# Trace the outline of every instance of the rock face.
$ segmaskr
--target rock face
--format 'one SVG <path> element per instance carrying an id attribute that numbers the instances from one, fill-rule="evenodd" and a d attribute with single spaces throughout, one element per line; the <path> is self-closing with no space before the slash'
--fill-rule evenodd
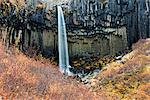
<path id="1" fill-rule="evenodd" d="M 146 38 L 149 37 L 150 33 L 150 24 L 149 26 L 150 18 L 150 1 L 148 0 L 88 0 L 84 1 L 73 0 L 71 4 L 71 7 L 73 11 L 73 24 L 76 25 L 91 29 L 91 28 L 100 27 L 110 27 L 117 28 L 123 26 L 127 27 L 127 31 L 128 43 L 130 47 L 134 41 L 135 43 L 138 39 L 142 38 Z"/>
<path id="2" fill-rule="evenodd" d="M 66 24 L 67 28 L 69 48 L 69 52 L 71 57 L 76 56 L 102 56 L 111 54 L 112 55 L 119 53 L 123 51 L 129 47 L 135 42 L 139 39 L 146 38 L 150 36 L 150 0 L 31 0 L 29 1 L 27 0 L 24 2 L 25 6 L 20 9 L 16 4 L 8 2 L 6 3 L 1 3 L 0 15 L 1 25 L 1 31 L 3 34 L 3 40 L 8 48 L 11 44 L 18 44 L 21 50 L 26 50 L 30 47 L 36 49 L 47 56 L 57 56 L 58 52 L 57 51 L 57 24 L 56 5 L 62 5 L 65 16 Z M 18 43 L 15 42 L 17 39 Z"/>

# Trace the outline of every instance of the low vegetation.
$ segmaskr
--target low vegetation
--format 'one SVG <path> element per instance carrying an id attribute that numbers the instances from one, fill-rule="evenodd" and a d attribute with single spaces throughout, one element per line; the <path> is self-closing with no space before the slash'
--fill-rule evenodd
<path id="1" fill-rule="evenodd" d="M 134 50 L 130 53 L 126 55 L 120 60 L 113 62 L 109 64 L 104 68 L 102 70 L 94 79 L 98 80 L 92 88 L 93 91 L 102 92 L 100 91 L 105 91 L 105 92 L 114 94 L 117 98 L 127 100 L 135 99 L 136 100 L 149 100 L 150 96 L 150 39 L 146 39 L 148 40 L 141 40 L 132 47 L 133 49 Z"/>
<path id="2" fill-rule="evenodd" d="M 73 98 L 84 99 L 90 98 L 110 100 L 119 100 L 117 99 L 129 100 L 133 99 L 138 100 L 149 100 L 150 96 L 150 38 L 145 40 L 141 40 L 137 43 L 133 45 L 133 51 L 125 55 L 119 60 L 115 60 L 110 57 L 105 57 L 102 59 L 96 58 L 91 61 L 86 61 L 86 59 L 80 59 L 77 61 L 73 60 L 72 62 L 75 66 L 75 67 L 79 68 L 83 66 L 87 69 L 95 68 L 100 67 L 101 69 L 100 73 L 92 78 L 90 82 L 92 82 L 88 88 L 93 92 L 88 91 L 79 83 L 73 79 L 63 78 L 58 70 L 57 64 L 53 60 L 48 60 L 44 58 L 40 54 L 34 57 L 35 59 L 27 57 L 17 49 L 13 48 L 13 47 L 6 51 L 0 43 L 0 97 L 5 98 L 3 99 L 16 98 L 14 99 L 21 98 L 33 99 L 40 98 L 60 98 L 64 99 L 65 98 L 69 99 Z M 86 96 L 84 94 L 86 90 Z M 54 65 L 50 64 L 53 62 Z M 77 97 L 74 95 L 78 95 Z"/>

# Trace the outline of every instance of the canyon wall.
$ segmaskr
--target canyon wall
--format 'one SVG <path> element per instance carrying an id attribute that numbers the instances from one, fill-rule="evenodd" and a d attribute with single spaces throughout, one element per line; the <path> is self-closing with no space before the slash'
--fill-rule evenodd
<path id="1" fill-rule="evenodd" d="M 57 13 L 56 5 L 62 5 L 64 13 L 66 22 L 68 37 L 69 49 L 70 57 L 81 56 L 99 56 L 120 54 L 125 50 L 131 47 L 131 45 L 139 39 L 146 38 L 150 36 L 150 1 L 148 0 L 25 0 L 22 7 L 18 7 L 17 3 L 11 3 L 9 1 L 6 3 L 2 3 L 0 12 L 1 12 L 0 16 L 1 24 L 1 32 L 4 43 L 8 47 L 13 44 L 16 44 L 21 50 L 26 51 L 30 48 L 37 50 L 37 52 L 42 53 L 46 56 L 58 56 L 57 37 Z"/>

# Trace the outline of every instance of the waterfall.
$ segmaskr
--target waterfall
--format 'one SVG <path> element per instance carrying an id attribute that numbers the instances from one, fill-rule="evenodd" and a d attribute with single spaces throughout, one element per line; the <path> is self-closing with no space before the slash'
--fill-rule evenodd
<path id="1" fill-rule="evenodd" d="M 68 46 L 67 39 L 66 28 L 65 24 L 64 15 L 62 9 L 60 6 L 57 6 L 58 16 L 58 42 L 59 56 L 59 67 L 61 72 L 70 76 L 71 76 L 74 74 L 70 71 L 71 67 L 69 64 Z"/>

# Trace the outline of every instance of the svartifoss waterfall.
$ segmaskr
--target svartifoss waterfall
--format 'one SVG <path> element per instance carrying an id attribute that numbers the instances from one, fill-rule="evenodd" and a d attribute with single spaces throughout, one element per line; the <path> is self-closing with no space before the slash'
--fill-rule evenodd
<path id="1" fill-rule="evenodd" d="M 70 71 L 71 65 L 70 67 L 69 62 L 68 47 L 67 39 L 66 28 L 65 24 L 64 15 L 62 9 L 60 6 L 57 6 L 58 16 L 58 42 L 59 56 L 59 67 L 61 72 L 70 76 L 74 75 L 70 72 Z"/>

